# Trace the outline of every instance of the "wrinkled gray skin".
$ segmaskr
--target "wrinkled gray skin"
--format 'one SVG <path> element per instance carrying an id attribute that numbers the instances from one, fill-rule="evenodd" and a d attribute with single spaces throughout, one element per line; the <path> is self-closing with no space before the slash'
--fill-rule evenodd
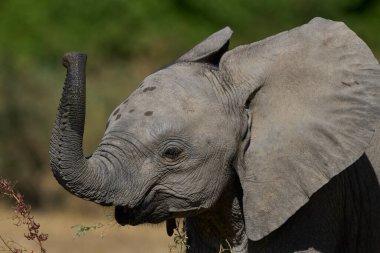
<path id="1" fill-rule="evenodd" d="M 103 139 L 97 150 L 90 157 L 84 158 L 82 147 L 85 111 L 85 54 L 69 53 L 64 56 L 64 65 L 68 71 L 50 146 L 51 165 L 54 175 L 63 187 L 77 196 L 104 205 L 115 205 L 115 220 L 124 226 L 167 221 L 168 234 L 172 234 L 174 218 L 186 217 L 186 228 L 189 238 L 189 252 L 218 252 L 220 245 L 227 249 L 230 244 L 233 252 L 271 252 L 275 253 L 306 252 L 377 252 L 380 248 L 380 189 L 376 174 L 380 176 L 380 128 L 373 138 L 380 116 L 380 69 L 378 63 L 364 42 L 342 23 L 316 18 L 307 24 L 264 40 L 227 51 L 232 31 L 226 28 L 214 34 L 196 46 L 170 65 L 145 78 L 139 88 L 111 114 Z"/>

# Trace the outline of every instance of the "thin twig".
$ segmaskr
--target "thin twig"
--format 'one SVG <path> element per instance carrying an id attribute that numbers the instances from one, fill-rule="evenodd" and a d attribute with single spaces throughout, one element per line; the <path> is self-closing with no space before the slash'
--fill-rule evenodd
<path id="1" fill-rule="evenodd" d="M 9 250 L 11 252 L 15 252 L 13 250 L 4 239 L 0 234 L 0 239 L 3 243 Z"/>

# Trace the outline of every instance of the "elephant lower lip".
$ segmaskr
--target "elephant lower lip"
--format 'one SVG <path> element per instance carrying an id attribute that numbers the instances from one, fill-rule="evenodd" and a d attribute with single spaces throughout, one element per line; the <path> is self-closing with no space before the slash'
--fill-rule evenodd
<path id="1" fill-rule="evenodd" d="M 115 219 L 117 223 L 123 226 L 128 224 L 132 225 L 134 224 L 131 224 L 133 219 L 131 212 L 131 208 L 130 210 L 127 206 L 116 206 L 115 209 Z"/>
<path id="2" fill-rule="evenodd" d="M 166 220 L 167 217 L 152 217 L 152 212 L 154 212 L 154 208 L 150 207 L 150 208 L 145 206 L 143 207 L 139 206 L 139 207 L 130 208 L 127 206 L 116 206 L 114 216 L 117 223 L 122 226 L 128 225 L 135 226 L 144 223 L 151 223 L 156 224 Z"/>
<path id="3" fill-rule="evenodd" d="M 131 208 L 127 206 L 116 206 L 115 208 L 115 212 L 114 216 L 116 221 L 118 224 L 123 226 L 128 225 L 135 226 L 145 222 L 144 215 L 146 215 L 146 213 L 145 213 L 139 209 Z"/>

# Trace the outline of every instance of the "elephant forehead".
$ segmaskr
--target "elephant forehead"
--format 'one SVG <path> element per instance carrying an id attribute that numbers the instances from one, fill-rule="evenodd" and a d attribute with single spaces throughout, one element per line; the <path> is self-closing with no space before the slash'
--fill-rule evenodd
<path id="1" fill-rule="evenodd" d="M 170 89 L 169 85 L 162 87 L 158 87 L 149 85 L 151 86 L 142 86 L 130 96 L 129 101 L 120 111 L 121 116 L 131 120 L 147 122 L 155 119 L 172 120 L 197 116 L 195 115 L 203 113 L 204 101 L 200 96 L 190 96 L 186 91 L 179 87 L 174 85 Z"/>
<path id="2" fill-rule="evenodd" d="M 144 80 L 138 89 L 134 93 L 142 92 L 154 96 L 161 96 L 174 95 L 174 97 L 194 97 L 212 99 L 216 99 L 212 84 L 213 83 L 217 82 L 216 78 L 214 74 L 215 70 L 211 69 L 203 64 L 194 64 L 185 63 L 181 64 L 176 64 L 154 73 L 146 78 Z"/>
<path id="3" fill-rule="evenodd" d="M 117 128 L 122 128 L 128 131 L 145 135 L 149 132 L 154 132 L 186 131 L 187 128 L 202 127 L 205 131 L 209 128 L 215 127 L 215 120 L 211 121 L 205 120 L 221 114 L 221 108 L 215 93 L 210 83 L 210 78 L 205 74 L 201 75 L 193 70 L 185 71 L 187 66 L 181 66 L 174 69 L 166 69 L 155 73 L 145 79 L 141 84 L 138 89 L 133 92 L 130 97 L 114 110 L 110 117 L 108 124 L 107 131 Z"/>
<path id="4" fill-rule="evenodd" d="M 187 125 L 191 124 L 192 119 L 200 118 L 203 112 L 201 103 L 196 99 L 186 96 L 180 96 L 169 93 L 165 96 L 159 96 L 152 94 L 147 94 L 143 92 L 136 92 L 129 97 L 127 103 L 122 104 L 114 110 L 109 119 L 107 130 L 111 131 L 117 128 L 121 128 L 127 131 L 144 135 L 144 132 L 156 129 L 167 128 L 170 126 L 172 128 L 182 128 Z"/>

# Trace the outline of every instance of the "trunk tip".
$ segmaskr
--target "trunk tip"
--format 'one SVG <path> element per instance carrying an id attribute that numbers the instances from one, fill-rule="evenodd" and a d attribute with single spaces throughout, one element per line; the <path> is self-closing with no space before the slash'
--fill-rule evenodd
<path id="1" fill-rule="evenodd" d="M 62 63 L 64 67 L 68 68 L 72 65 L 76 64 L 81 65 L 85 65 L 87 57 L 88 56 L 84 53 L 78 52 L 67 52 L 69 53 L 65 53 L 63 57 Z"/>

